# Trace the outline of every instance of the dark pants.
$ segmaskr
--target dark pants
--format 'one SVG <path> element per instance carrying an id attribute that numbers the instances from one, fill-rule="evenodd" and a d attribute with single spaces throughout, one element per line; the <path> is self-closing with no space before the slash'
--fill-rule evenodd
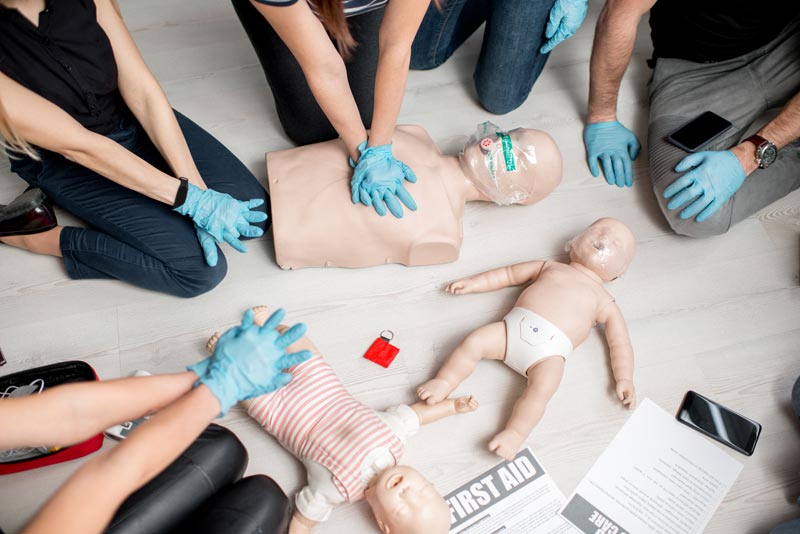
<path id="1" fill-rule="evenodd" d="M 257 54 L 272 92 L 279 120 L 285 133 L 295 144 L 303 145 L 335 139 L 338 134 L 326 117 L 313 95 L 298 63 L 288 48 L 266 20 L 248 0 L 231 0 L 236 12 Z M 369 129 L 372 121 L 375 79 L 378 61 L 378 34 L 384 11 L 380 9 L 347 18 L 351 33 L 357 44 L 350 57 L 345 63 L 349 84 L 365 128 Z M 340 98 L 350 98 L 347 94 Z"/>
<path id="2" fill-rule="evenodd" d="M 216 267 L 207 266 L 192 221 L 173 211 L 171 207 L 128 189 L 80 165 L 51 152 L 43 152 L 39 162 L 28 159 L 12 160 L 11 168 L 32 186 L 40 187 L 54 203 L 88 223 L 89 229 L 67 227 L 61 232 L 60 245 L 68 274 L 75 279 L 117 279 L 145 288 L 183 297 L 194 297 L 212 289 L 226 276 L 227 264 L 221 252 Z M 200 173 L 208 187 L 241 200 L 264 198 L 269 203 L 268 194 L 246 167 L 226 148 L 207 132 L 177 111 L 176 116 Z M 108 137 L 167 174 L 173 173 L 139 123 L 132 119 L 125 119 Z M 270 223 L 270 219 L 257 224 L 266 229 Z"/>
<path id="3" fill-rule="evenodd" d="M 247 464 L 247 451 L 231 431 L 216 425 L 210 425 L 191 446 L 157 477 L 129 497 L 119 509 L 105 534 L 151 534 L 156 533 L 189 534 L 276 534 L 285 532 L 289 521 L 290 502 L 276 483 L 266 476 L 253 476 L 241 479 Z"/>
<path id="4" fill-rule="evenodd" d="M 444 63 L 466 39 L 485 22 L 484 34 L 479 58 L 474 73 L 474 80 L 479 102 L 488 111 L 495 114 L 505 114 L 517 108 L 525 101 L 547 62 L 549 54 L 540 54 L 539 49 L 546 40 L 544 34 L 550 11 L 556 0 L 446 0 L 441 13 L 432 1 L 412 45 L 411 69 L 420 70 L 433 69 Z"/>

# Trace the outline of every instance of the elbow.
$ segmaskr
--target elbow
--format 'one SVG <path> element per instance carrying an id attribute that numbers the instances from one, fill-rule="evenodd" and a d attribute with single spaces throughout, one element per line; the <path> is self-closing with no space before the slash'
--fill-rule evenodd
<path id="1" fill-rule="evenodd" d="M 635 32 L 641 19 L 648 10 L 649 12 L 649 7 L 643 6 L 636 2 L 631 2 L 628 0 L 607 0 L 598 18 L 597 27 L 606 30 L 610 28 L 627 33 L 631 31 Z"/>
<path id="2" fill-rule="evenodd" d="M 406 70 L 410 63 L 412 42 L 405 39 L 381 39 L 379 45 L 379 64 L 390 64 L 397 68 L 403 66 Z"/>
<path id="3" fill-rule="evenodd" d="M 326 93 L 333 93 L 338 96 L 343 88 L 348 87 L 348 81 L 346 68 L 343 62 L 340 58 L 338 62 L 326 62 L 315 65 L 305 71 L 306 80 L 312 92 L 319 102 L 319 95 Z"/>

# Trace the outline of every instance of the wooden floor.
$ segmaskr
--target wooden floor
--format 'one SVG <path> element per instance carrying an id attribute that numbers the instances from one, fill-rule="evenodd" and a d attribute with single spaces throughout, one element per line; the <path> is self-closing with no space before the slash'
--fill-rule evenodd
<path id="1" fill-rule="evenodd" d="M 327 356 L 347 386 L 363 402 L 377 408 L 414 400 L 414 387 L 431 376 L 449 352 L 472 328 L 500 318 L 512 305 L 519 288 L 457 298 L 443 293 L 445 282 L 497 266 L 534 258 L 558 258 L 567 239 L 601 215 L 621 218 L 635 231 L 638 254 L 627 275 L 609 287 L 625 313 L 636 351 L 636 390 L 673 412 L 687 389 L 695 389 L 763 423 L 763 434 L 754 457 L 736 456 L 746 467 L 708 527 L 708 532 L 756 534 L 800 513 L 791 503 L 800 492 L 800 425 L 791 415 L 788 401 L 791 384 L 800 371 L 800 291 L 798 284 L 800 229 L 800 193 L 789 196 L 716 239 L 694 240 L 672 235 L 660 216 L 647 176 L 646 153 L 634 163 L 637 180 L 633 189 L 621 190 L 589 175 L 581 139 L 588 85 L 588 58 L 600 2 L 592 2 L 589 18 L 575 37 L 557 48 L 526 104 L 506 117 L 492 117 L 477 106 L 470 77 L 481 43 L 474 37 L 437 71 L 411 72 L 399 122 L 423 124 L 445 152 L 455 153 L 476 124 L 491 119 L 507 129 L 522 125 L 547 130 L 560 145 L 564 158 L 564 183 L 551 197 L 528 209 L 472 204 L 466 212 L 462 256 L 455 264 L 411 269 L 392 265 L 357 271 L 316 269 L 285 273 L 276 266 L 270 235 L 253 242 L 246 256 L 228 250 L 229 276 L 215 291 L 193 300 L 181 300 L 110 281 L 70 281 L 60 261 L 0 246 L 0 344 L 9 361 L 2 374 L 67 359 L 85 359 L 105 378 L 125 376 L 140 368 L 155 373 L 174 372 L 203 356 L 206 337 L 236 321 L 246 307 L 261 303 L 290 309 L 288 320 L 308 322 L 310 336 Z M 263 152 L 290 146 L 280 129 L 264 75 L 229 3 L 217 0 L 170 1 L 120 0 L 125 18 L 144 56 L 175 107 L 211 131 L 264 180 Z M 572 355 L 562 385 L 528 442 L 564 492 L 569 494 L 629 416 L 614 397 L 605 344 L 598 330 Z M 497 461 L 485 448 L 488 439 L 500 428 L 524 382 L 502 363 L 485 362 L 457 392 L 476 395 L 480 410 L 424 428 L 408 445 L 405 462 L 422 470 L 444 494 Z M 0 478 L 0 525 L 17 530 L 80 462 Z M 269 473 L 290 496 L 305 483 L 300 465 L 237 408 L 221 422 L 238 433 L 250 451 L 249 473 Z M 634 58 L 621 89 L 620 119 L 646 141 L 649 30 L 641 27 Z M 367 505 L 342 505 L 319 533 L 374 532 Z M 386 371 L 360 357 L 381 329 L 393 329 L 401 353 Z M 1 163 L 0 202 L 13 198 L 25 185 Z M 76 224 L 69 215 L 59 212 L 62 222 Z"/>

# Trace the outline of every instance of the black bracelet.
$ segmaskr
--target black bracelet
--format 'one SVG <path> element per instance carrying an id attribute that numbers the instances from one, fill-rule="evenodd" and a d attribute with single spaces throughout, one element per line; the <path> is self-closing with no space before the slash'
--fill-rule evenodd
<path id="1" fill-rule="evenodd" d="M 173 206 L 175 208 L 179 207 L 185 203 L 188 192 L 188 179 L 184 177 L 179 177 L 180 184 L 177 192 L 175 200 Z"/>

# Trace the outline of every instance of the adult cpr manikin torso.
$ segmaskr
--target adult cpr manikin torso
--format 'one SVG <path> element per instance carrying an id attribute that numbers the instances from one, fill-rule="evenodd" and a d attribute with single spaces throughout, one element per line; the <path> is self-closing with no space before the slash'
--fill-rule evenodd
<path id="1" fill-rule="evenodd" d="M 321 266 L 359 268 L 389 263 L 398 263 L 410 266 L 437 264 L 455 261 L 458 257 L 462 240 L 462 223 L 465 201 L 490 199 L 476 187 L 480 179 L 467 178 L 474 170 L 474 161 L 482 161 L 490 150 L 482 149 L 475 143 L 468 145 L 460 158 L 443 156 L 425 130 L 418 126 L 398 126 L 393 137 L 393 155 L 413 168 L 418 182 L 405 185 L 419 206 L 417 211 L 406 210 L 403 218 L 377 216 L 372 208 L 351 204 L 350 181 L 352 174 L 345 146 L 338 140 L 267 154 L 267 174 L 272 205 L 273 229 L 277 264 L 286 269 Z M 500 202 L 530 204 L 548 195 L 561 181 L 561 159 L 557 146 L 546 133 L 535 130 L 517 129 L 506 136 L 516 144 L 517 169 L 512 172 L 496 171 L 497 183 L 511 185 L 516 195 L 513 200 L 508 193 L 509 187 L 496 193 Z"/>

